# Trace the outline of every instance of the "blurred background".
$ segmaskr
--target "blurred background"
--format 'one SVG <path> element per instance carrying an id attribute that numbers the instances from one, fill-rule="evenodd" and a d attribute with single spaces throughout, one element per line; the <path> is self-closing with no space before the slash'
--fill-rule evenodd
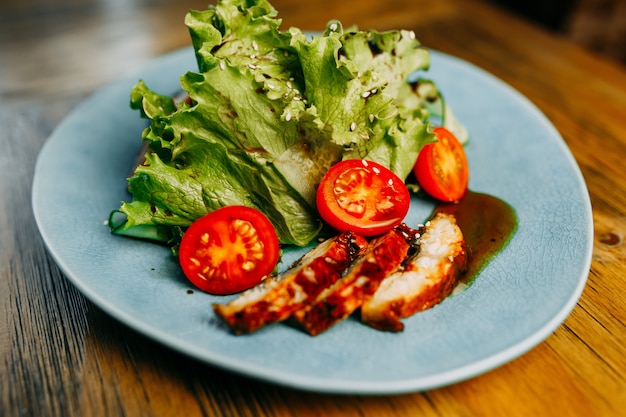
<path id="1" fill-rule="evenodd" d="M 614 60 L 626 64 L 626 0 L 487 0 L 492 3 L 519 15 L 551 31 L 561 34 L 588 49 Z"/>
<path id="2" fill-rule="evenodd" d="M 180 19 L 188 9 L 203 9 L 216 0 L 0 0 L 0 107 L 60 96 L 71 96 L 85 94 L 100 87 L 103 80 L 111 80 L 155 56 L 165 53 L 188 43 L 188 33 Z M 509 12 L 523 17 L 529 23 L 565 38 L 620 65 L 626 65 L 626 0 L 477 0 L 497 6 Z M 351 4 L 327 0 L 320 6 L 318 0 L 302 0 L 299 7 L 289 3 L 283 11 L 281 0 L 269 1 L 289 18 L 289 24 L 299 26 L 306 30 L 316 30 L 307 26 L 309 9 L 325 7 L 328 15 L 338 18 L 348 18 L 357 22 L 369 17 Z M 433 0 L 424 0 L 417 7 L 429 6 L 416 15 L 393 14 L 393 21 L 372 20 L 370 15 L 368 23 L 383 28 L 409 25 L 413 28 L 425 24 L 436 25 L 438 14 L 446 4 Z M 386 0 L 383 7 L 393 7 L 398 1 Z M 476 22 L 486 25 L 490 22 Z"/>

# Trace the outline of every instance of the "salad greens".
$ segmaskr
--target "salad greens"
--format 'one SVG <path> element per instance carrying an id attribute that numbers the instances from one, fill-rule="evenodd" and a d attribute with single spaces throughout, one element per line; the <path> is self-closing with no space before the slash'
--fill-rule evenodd
<path id="1" fill-rule="evenodd" d="M 264 212 L 275 227 L 281 244 L 308 245 L 324 227 L 315 209 L 315 188 L 330 166 L 343 159 L 366 158 L 385 165 L 403 179 L 409 175 L 422 146 L 435 140 L 429 122 L 434 104 L 444 105 L 433 82 L 420 78 L 408 82 L 409 75 L 429 68 L 429 52 L 419 44 L 412 32 L 402 30 L 382 32 L 344 29 L 339 21 L 330 21 L 321 36 L 311 36 L 296 28 L 281 31 L 277 11 L 265 0 L 222 0 L 203 11 L 190 10 L 184 22 L 189 28 L 199 70 L 186 72 L 179 81 L 188 98 L 180 101 L 152 91 L 140 80 L 131 92 L 131 106 L 151 122 L 142 135 L 148 146 L 145 162 L 137 167 L 129 182 L 132 201 L 124 203 L 111 214 L 110 223 L 113 233 L 163 241 L 175 247 L 186 227 L 203 215 L 225 205 L 246 205 Z"/>

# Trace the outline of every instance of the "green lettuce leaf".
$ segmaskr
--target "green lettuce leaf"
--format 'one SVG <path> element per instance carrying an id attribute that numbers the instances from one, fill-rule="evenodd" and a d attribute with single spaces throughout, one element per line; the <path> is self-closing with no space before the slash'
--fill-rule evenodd
<path id="1" fill-rule="evenodd" d="M 388 167 L 404 179 L 409 175 L 421 148 L 434 139 L 429 122 L 433 102 L 440 100 L 437 89 L 429 89 L 427 94 L 408 81 L 409 75 L 429 69 L 429 54 L 409 31 L 362 31 L 356 28 L 344 29 L 339 21 L 330 21 L 322 35 L 312 36 L 296 28 L 283 31 L 275 9 L 265 0 L 222 0 L 202 11 L 190 10 L 186 18 L 199 70 L 183 74 L 179 82 L 187 98 L 180 101 L 152 91 L 140 80 L 131 92 L 131 107 L 138 110 L 150 123 L 141 136 L 149 148 L 146 159 L 129 180 L 132 202 L 123 202 L 115 213 L 126 218 L 112 222 L 113 233 L 160 240 L 174 246 L 184 229 L 201 216 L 225 205 L 245 205 L 259 209 L 266 214 L 275 227 L 282 244 L 308 245 L 324 228 L 315 208 L 315 189 L 330 166 L 343 159 L 371 159 Z"/>

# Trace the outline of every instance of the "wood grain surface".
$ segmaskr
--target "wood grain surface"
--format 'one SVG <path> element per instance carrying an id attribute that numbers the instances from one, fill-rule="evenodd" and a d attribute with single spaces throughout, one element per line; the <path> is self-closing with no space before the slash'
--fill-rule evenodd
<path id="1" fill-rule="evenodd" d="M 586 288 L 571 315 L 548 339 L 521 357 L 474 379 L 426 392 L 390 396 L 322 395 L 281 387 L 238 376 L 198 362 L 151 341 L 108 316 L 86 299 L 68 282 L 46 252 L 32 215 L 30 194 L 34 165 L 40 148 L 56 125 L 91 92 L 159 55 L 190 43 L 183 19 L 188 8 L 204 9 L 205 2 L 152 0 L 60 0 L 56 1 L 6 0 L 0 4 L 0 336 L 0 416 L 505 416 L 626 416 L 626 163 L 626 68 L 595 55 L 561 38 L 479 1 L 363 0 L 357 2 L 273 0 L 285 27 L 294 26 L 319 31 L 329 19 L 338 18 L 346 25 L 380 29 L 404 28 L 414 30 L 422 44 L 470 61 L 512 85 L 539 107 L 562 134 L 580 166 L 591 195 L 595 233 L 593 260 Z"/>

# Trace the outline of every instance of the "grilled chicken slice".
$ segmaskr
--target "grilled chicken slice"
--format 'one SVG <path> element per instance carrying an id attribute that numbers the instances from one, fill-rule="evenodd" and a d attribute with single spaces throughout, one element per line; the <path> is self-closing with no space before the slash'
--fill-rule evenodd
<path id="1" fill-rule="evenodd" d="M 251 333 L 268 324 L 284 320 L 295 312 L 314 300 L 322 290 L 335 282 L 345 271 L 354 260 L 367 247 L 367 241 L 362 237 L 350 232 L 345 232 L 320 244 L 306 254 L 288 270 L 275 277 L 269 277 L 256 287 L 246 291 L 226 305 L 214 304 L 213 308 L 215 313 L 226 322 L 235 334 Z"/>
<path id="2" fill-rule="evenodd" d="M 397 269 L 405 258 L 417 231 L 402 225 L 371 241 L 364 254 L 358 258 L 342 278 L 320 293 L 315 302 L 295 312 L 292 318 L 311 335 L 316 335 L 326 330 L 336 323 L 344 319 L 361 306 L 363 302 L 373 295 L 382 280 Z"/>
<path id="3" fill-rule="evenodd" d="M 416 256 L 406 262 L 403 268 L 391 275 L 383 281 L 374 295 L 364 303 L 361 309 L 361 321 L 379 330 L 394 331 L 402 331 L 404 326 L 401 319 L 423 310 L 430 308 L 439 303 L 452 292 L 460 275 L 467 270 L 468 255 L 463 235 L 453 215 L 440 213 L 427 223 L 419 242 L 419 250 Z"/>

